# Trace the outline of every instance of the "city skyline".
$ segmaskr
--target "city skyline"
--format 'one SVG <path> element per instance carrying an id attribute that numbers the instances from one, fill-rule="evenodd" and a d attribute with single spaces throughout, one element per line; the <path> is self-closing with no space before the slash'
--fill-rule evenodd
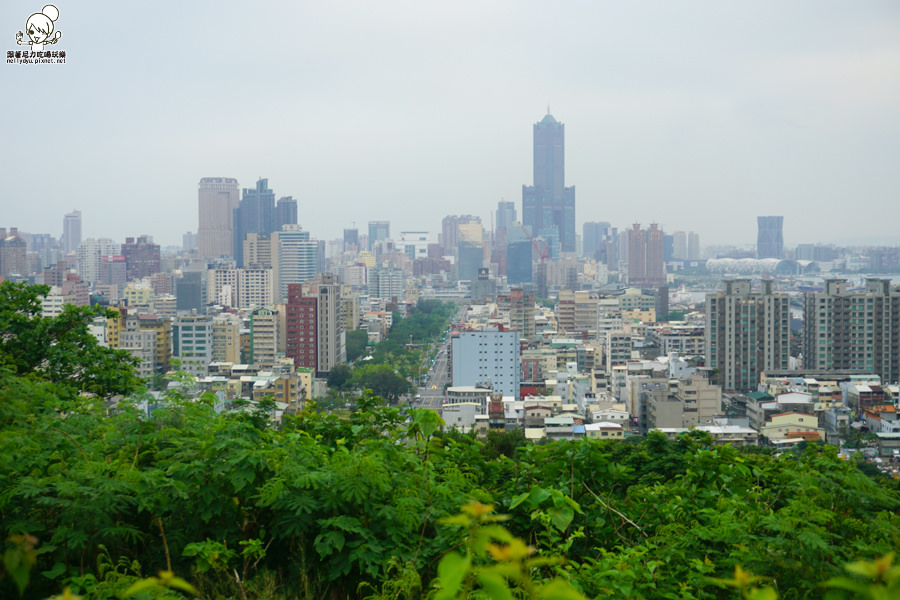
<path id="1" fill-rule="evenodd" d="M 555 117 L 567 125 L 567 179 L 578 186 L 577 232 L 584 222 L 608 221 L 621 230 L 634 222 L 657 222 L 665 231 L 696 230 L 705 244 L 753 245 L 757 215 L 785 215 L 784 246 L 871 237 L 880 242 L 897 239 L 888 219 L 871 219 L 893 208 L 900 184 L 895 173 L 900 135 L 900 7 L 891 1 L 847 5 L 834 2 L 616 5 L 571 2 L 550 11 L 540 3 L 457 4 L 439 7 L 393 2 L 375 7 L 296 6 L 278 2 L 182 7 L 174 22 L 166 11 L 101 2 L 87 6 L 60 6 L 61 47 L 70 55 L 66 65 L 4 65 L 10 89 L 50 90 L 37 101 L 1 100 L 7 114 L 26 113 L 8 121 L 9 138 L 18 144 L 0 167 L 5 180 L 4 220 L 24 231 L 60 236 L 63 216 L 75 209 L 82 211 L 82 239 L 149 234 L 163 246 L 178 245 L 184 231 L 197 231 L 196 183 L 203 177 L 230 177 L 247 189 L 264 176 L 279 193 L 297 199 L 299 223 L 319 239 L 338 239 L 343 229 L 388 219 L 394 231 L 437 230 L 446 214 L 478 214 L 486 224 L 499 199 L 519 203 L 522 183 L 531 181 L 532 124 L 541 119 L 548 103 Z M 38 7 L 11 2 L 0 7 L 0 21 L 11 36 Z M 274 13 L 290 33 L 258 45 Z M 248 105 L 239 89 L 250 82 L 264 92 Z M 854 206 L 838 219 L 821 207 Z M 235 83 L 235 93 L 222 93 L 225 80 Z M 128 27 L 128 43 L 116 32 Z"/>

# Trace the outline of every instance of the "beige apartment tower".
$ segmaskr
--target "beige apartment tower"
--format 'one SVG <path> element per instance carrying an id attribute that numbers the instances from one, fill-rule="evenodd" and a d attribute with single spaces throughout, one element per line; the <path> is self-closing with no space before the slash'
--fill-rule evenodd
<path id="1" fill-rule="evenodd" d="M 238 182 L 235 178 L 209 177 L 200 179 L 198 193 L 199 220 L 198 235 L 198 247 L 201 255 L 212 258 L 224 256 L 233 256 L 233 210 L 238 207 L 240 199 L 240 192 Z"/>
<path id="2" fill-rule="evenodd" d="M 761 371 L 784 370 L 789 369 L 790 317 L 790 298 L 788 294 L 774 291 L 772 280 L 762 280 L 758 290 L 752 288 L 750 279 L 724 280 L 724 291 L 706 294 L 706 325 L 705 332 L 706 366 L 713 368 L 713 375 L 723 389 L 744 392 L 756 391 Z"/>

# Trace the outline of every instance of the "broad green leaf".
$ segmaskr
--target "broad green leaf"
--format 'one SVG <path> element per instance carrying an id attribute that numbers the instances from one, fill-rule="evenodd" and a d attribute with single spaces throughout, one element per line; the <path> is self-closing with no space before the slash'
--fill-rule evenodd
<path id="1" fill-rule="evenodd" d="M 156 578 L 146 578 L 136 582 L 127 589 L 123 594 L 123 598 L 127 598 L 147 591 L 160 589 L 160 585 Z"/>
<path id="2" fill-rule="evenodd" d="M 456 552 L 450 552 L 443 557 L 438 566 L 438 576 L 440 589 L 435 595 L 435 600 L 451 600 L 455 598 L 461 587 L 463 581 L 467 575 L 470 567 L 470 558 L 462 555 Z"/>
<path id="3" fill-rule="evenodd" d="M 61 574 L 65 572 L 66 568 L 64 564 L 56 562 L 52 568 L 46 571 L 42 571 L 41 574 L 50 579 L 54 579 Z"/>
<path id="4" fill-rule="evenodd" d="M 505 578 L 498 573 L 488 569 L 481 569 L 477 575 L 477 579 L 482 588 L 487 592 L 488 596 L 491 600 L 513 600 L 513 596 L 508 587 Z"/>
<path id="5" fill-rule="evenodd" d="M 560 532 L 564 532 L 568 528 L 574 517 L 574 510 L 568 506 L 560 507 L 549 509 L 549 515 L 552 523 Z"/>
<path id="6" fill-rule="evenodd" d="M 585 600 L 584 596 L 567 582 L 561 579 L 555 579 L 537 589 L 537 598 L 549 600 Z"/>

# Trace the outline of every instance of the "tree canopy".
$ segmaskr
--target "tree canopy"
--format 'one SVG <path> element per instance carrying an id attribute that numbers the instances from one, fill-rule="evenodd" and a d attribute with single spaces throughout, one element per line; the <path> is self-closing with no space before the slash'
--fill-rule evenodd
<path id="1" fill-rule="evenodd" d="M 42 298 L 49 293 L 50 287 L 41 285 L 35 286 L 5 281 L 0 284 L 0 364 L 21 375 L 27 375 L 104 396 L 133 392 L 142 383 L 134 371 L 135 360 L 128 352 L 101 346 L 95 336 L 90 333 L 89 325 L 94 319 L 115 316 L 101 307 L 65 305 L 60 315 L 53 317 L 42 317 Z"/>
<path id="2" fill-rule="evenodd" d="M 177 598 L 197 592 L 201 598 L 619 598 L 724 598 L 728 587 L 748 598 L 816 598 L 828 587 L 829 598 L 890 598 L 900 591 L 900 567 L 893 566 L 893 553 L 900 544 L 900 497 L 896 482 L 838 457 L 835 447 L 813 444 L 782 456 L 715 445 L 707 434 L 692 432 L 672 441 L 657 432 L 633 441 L 558 441 L 534 446 L 515 434 L 492 432 L 485 440 L 441 429 L 442 421 L 433 410 L 392 408 L 374 393 L 365 392 L 346 416 L 303 410 L 270 427 L 267 407 L 217 414 L 205 398 L 189 399 L 176 389 L 166 393 L 150 416 L 127 398 L 111 414 L 98 396 L 82 395 L 66 379 L 55 381 L 44 360 L 14 363 L 5 344 L 0 379 L 0 523 L 6 550 L 0 574 L 0 597 L 44 598 L 65 591 L 93 598 Z M 68 357 L 77 364 L 96 347 L 69 345 Z M 28 339 L 28 327 L 3 325 L 6 331 Z M 7 312 L 5 323 L 22 317 Z"/>

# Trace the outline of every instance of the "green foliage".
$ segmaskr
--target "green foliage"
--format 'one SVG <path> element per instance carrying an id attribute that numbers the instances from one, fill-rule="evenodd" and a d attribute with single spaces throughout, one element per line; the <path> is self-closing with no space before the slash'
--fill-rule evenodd
<path id="1" fill-rule="evenodd" d="M 493 515 L 493 506 L 475 502 L 463 506 L 463 513 L 442 520 L 445 525 L 461 527 L 465 532 L 464 540 L 465 552 L 449 551 L 441 560 L 438 567 L 438 577 L 434 583 L 435 591 L 431 597 L 435 600 L 449 600 L 469 598 L 477 590 L 481 590 L 487 598 L 510 600 L 514 597 L 558 599 L 563 600 L 581 600 L 585 597 L 553 569 L 563 563 L 559 558 L 534 556 L 537 550 L 513 535 L 499 523 L 505 520 L 504 516 Z"/>
<path id="2" fill-rule="evenodd" d="M 345 389 L 351 378 L 351 368 L 345 363 L 341 363 L 334 366 L 329 372 L 327 380 L 328 387 L 333 389 L 340 390 Z"/>
<path id="3" fill-rule="evenodd" d="M 393 402 L 397 401 L 401 395 L 410 393 L 410 384 L 402 375 L 389 365 L 385 364 L 366 364 L 354 369 L 351 380 L 351 387 L 371 390 L 377 395 Z"/>
<path id="4" fill-rule="evenodd" d="M 891 552 L 872 561 L 858 561 L 845 565 L 845 569 L 851 576 L 840 576 L 832 578 L 824 583 L 824 587 L 830 590 L 826 597 L 833 600 L 838 600 L 846 598 L 854 598 L 874 600 L 885 600 L 900 597 L 900 565 L 894 565 L 895 552 Z"/>
<path id="5" fill-rule="evenodd" d="M 18 375 L 28 375 L 80 390 L 94 393 L 102 397 L 133 392 L 141 383 L 134 371 L 135 359 L 127 352 L 100 346 L 87 327 L 95 318 L 113 316 L 110 312 L 100 307 L 77 307 L 66 304 L 60 316 L 43 318 L 41 300 L 51 289 L 47 286 L 33 286 L 5 281 L 0 284 L 0 367 L 5 365 Z"/>
<path id="6" fill-rule="evenodd" d="M 368 332 L 364 330 L 351 330 L 346 332 L 345 337 L 345 344 L 347 361 L 352 362 L 364 355 L 368 342 Z"/>
<path id="7" fill-rule="evenodd" d="M 716 598 L 725 593 L 788 598 L 881 598 L 896 595 L 897 569 L 890 553 L 900 546 L 900 493 L 860 473 L 854 462 L 841 460 L 833 447 L 813 444 L 782 457 L 714 445 L 709 435 L 690 434 L 671 442 L 658 433 L 628 443 L 587 440 L 530 445 L 514 433 L 495 433 L 483 439 L 444 430 L 437 412 L 394 408 L 373 392 L 365 392 L 345 415 L 300 411 L 272 429 L 263 403 L 258 413 L 216 414 L 208 404 L 171 391 L 150 418 L 125 400 L 111 413 L 101 401 L 40 376 L 0 369 L 0 533 L 6 541 L 0 597 L 42 598 L 67 592 L 94 598 L 117 598 L 141 581 L 134 598 L 191 594 L 180 582 L 190 583 L 202 598 L 284 597 L 395 598 L 424 597 L 549 597 Z M 504 521 L 486 508 L 491 504 L 508 514 Z"/>

